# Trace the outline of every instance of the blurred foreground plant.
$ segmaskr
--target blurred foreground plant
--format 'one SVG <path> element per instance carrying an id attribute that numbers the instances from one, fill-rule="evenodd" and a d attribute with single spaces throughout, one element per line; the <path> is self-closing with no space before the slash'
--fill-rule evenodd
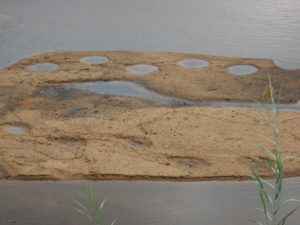
<path id="1" fill-rule="evenodd" d="M 271 110 L 271 117 L 268 117 L 265 112 L 259 109 L 258 110 L 259 113 L 272 129 L 273 133 L 273 138 L 269 138 L 265 136 L 258 134 L 259 137 L 268 142 L 272 145 L 272 149 L 268 149 L 268 148 L 261 145 L 257 144 L 258 147 L 267 154 L 267 160 L 263 160 L 257 157 L 250 157 L 255 160 L 263 162 L 272 174 L 274 179 L 273 182 L 268 181 L 262 178 L 259 174 L 255 168 L 251 168 L 252 173 L 251 177 L 255 179 L 258 185 L 259 195 L 262 206 L 259 210 L 263 213 L 266 220 L 266 225 L 285 225 L 287 218 L 293 214 L 300 206 L 296 207 L 287 213 L 283 218 L 279 219 L 278 218 L 279 209 L 283 204 L 294 201 L 299 202 L 299 200 L 295 199 L 288 199 L 284 201 L 281 200 L 282 190 L 283 186 L 284 168 L 284 161 L 291 159 L 296 159 L 293 157 L 282 157 L 281 152 L 279 141 L 280 134 L 279 123 L 279 102 L 280 92 L 278 98 L 278 103 L 275 103 L 274 89 L 271 82 L 270 75 L 269 78 L 269 85 L 266 86 L 263 94 L 265 100 L 270 99 L 272 104 L 270 106 L 257 102 L 263 109 Z M 264 225 L 264 224 L 255 220 L 251 220 L 259 225 Z"/>
<path id="2" fill-rule="evenodd" d="M 99 195 L 94 189 L 91 185 L 86 186 L 86 187 L 84 192 L 79 192 L 79 194 L 83 201 L 82 203 L 78 201 L 74 200 L 74 202 L 76 205 L 75 210 L 86 217 L 94 223 L 94 224 L 99 225 L 103 225 L 103 210 L 105 202 L 105 200 L 101 200 Z M 115 219 L 111 224 L 112 225 L 116 224 L 115 223 Z"/>

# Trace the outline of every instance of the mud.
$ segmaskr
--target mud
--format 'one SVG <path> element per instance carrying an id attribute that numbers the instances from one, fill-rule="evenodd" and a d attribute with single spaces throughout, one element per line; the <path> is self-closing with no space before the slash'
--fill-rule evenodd
<path id="1" fill-rule="evenodd" d="M 283 93 L 281 98 L 284 103 L 298 103 L 300 92 L 300 70 L 284 70 L 277 67 L 271 60 L 234 58 L 180 53 L 163 53 L 126 51 L 120 52 L 82 52 L 54 52 L 26 58 L 0 72 L 0 131 L 1 139 L 0 152 L 1 178 L 6 179 L 156 179 L 189 180 L 245 179 L 253 162 L 249 156 L 265 157 L 260 150 L 255 147 L 253 143 L 264 143 L 254 134 L 258 132 L 267 135 L 272 134 L 255 109 L 240 108 L 178 107 L 138 97 L 103 95 L 72 89 L 66 89 L 62 86 L 72 82 L 124 80 L 136 83 L 162 94 L 194 101 L 216 102 L 220 101 L 233 102 L 246 102 L 262 98 L 263 89 L 267 83 L 267 73 L 271 74 L 274 86 L 282 85 Z M 300 138 L 299 124 L 300 116 L 299 112 L 281 112 L 282 139 L 283 153 L 291 156 L 300 157 L 297 149 Z M 229 74 L 227 68 L 237 64 L 255 65 L 259 70 L 255 74 L 239 76 Z M 159 70 L 141 76 L 130 73 L 125 67 L 137 64 L 149 64 L 157 66 Z M 189 58 L 198 58 L 210 62 L 207 67 L 196 69 L 182 68 L 177 62 Z M 25 68 L 36 63 L 54 63 L 60 66 L 54 71 L 30 71 Z M 108 61 L 102 64 L 90 64 L 80 63 L 80 58 L 96 55 L 107 57 Z M 287 176 L 296 176 L 300 174 L 300 162 L 291 162 L 286 166 Z M 27 131 L 21 134 L 7 132 L 6 126 L 20 126 Z M 264 176 L 268 175 L 264 168 L 260 168 Z"/>

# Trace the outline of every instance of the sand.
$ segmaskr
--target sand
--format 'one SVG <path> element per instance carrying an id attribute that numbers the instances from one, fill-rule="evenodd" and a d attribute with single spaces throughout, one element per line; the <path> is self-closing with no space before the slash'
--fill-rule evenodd
<path id="1" fill-rule="evenodd" d="M 254 165 L 264 176 L 268 176 L 268 172 L 261 163 L 255 162 L 249 157 L 253 156 L 265 159 L 266 155 L 256 147 L 255 143 L 268 144 L 254 134 L 259 133 L 271 136 L 271 130 L 261 118 L 255 109 L 235 108 L 189 107 L 175 107 L 140 98 L 100 95 L 79 91 L 73 91 L 61 96 L 56 94 L 42 93 L 41 88 L 47 86 L 55 86 L 74 81 L 100 81 L 123 80 L 135 82 L 163 94 L 197 101 L 234 102 L 250 102 L 254 99 L 262 99 L 263 88 L 267 83 L 267 73 L 271 74 L 274 86 L 283 85 L 282 103 L 298 103 L 300 92 L 300 70 L 285 70 L 276 66 L 271 59 L 246 59 L 195 54 L 123 51 L 119 52 L 91 51 L 76 52 L 53 52 L 26 58 L 7 68 L 0 70 L 0 175 L 2 179 L 56 179 L 60 180 L 77 179 L 113 179 L 204 180 L 245 179 L 250 172 L 249 166 Z M 281 142 L 284 156 L 300 157 L 299 145 L 300 135 L 300 112 L 280 112 Z M 256 74 L 244 76 L 229 75 L 226 68 L 236 64 L 250 64 L 260 68 Z M 142 63 L 155 65 L 159 67 L 158 71 L 145 75 L 134 75 L 126 70 L 126 66 Z M 180 67 L 176 62 L 187 58 L 197 58 L 209 61 L 211 66 L 197 69 L 188 69 Z M 58 64 L 59 68 L 54 71 L 30 71 L 25 67 L 40 62 L 50 62 Z M 80 58 L 91 55 L 99 55 L 108 57 L 109 61 L 98 65 L 90 65 L 79 62 Z M 286 176 L 300 176 L 300 161 L 287 162 L 286 169 Z M 14 133 L 9 130 L 9 126 L 17 126 L 23 129 L 25 133 Z"/>

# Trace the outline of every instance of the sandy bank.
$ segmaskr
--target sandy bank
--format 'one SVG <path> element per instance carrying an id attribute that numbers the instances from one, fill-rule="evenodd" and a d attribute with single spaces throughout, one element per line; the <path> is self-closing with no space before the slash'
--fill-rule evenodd
<path id="1" fill-rule="evenodd" d="M 244 179 L 250 172 L 248 167 L 254 163 L 249 156 L 255 156 L 264 159 L 265 155 L 253 143 L 265 143 L 254 135 L 258 132 L 265 135 L 271 135 L 269 129 L 254 109 L 229 108 L 187 107 L 178 108 L 139 98 L 101 95 L 78 91 L 71 91 L 62 95 L 43 93 L 38 90 L 45 86 L 54 86 L 65 82 L 93 80 L 127 80 L 142 84 L 158 92 L 187 99 L 213 101 L 227 100 L 247 102 L 254 98 L 261 99 L 263 88 L 267 83 L 266 73 L 270 72 L 275 85 L 282 83 L 284 91 L 282 99 L 286 102 L 298 102 L 300 93 L 299 70 L 284 70 L 275 66 L 271 60 L 245 59 L 180 53 L 125 52 L 54 52 L 26 58 L 6 69 L 0 70 L 0 133 L 1 137 L 0 152 L 0 174 L 2 178 L 29 179 L 156 179 L 191 180 Z M 281 112 L 282 144 L 284 155 L 300 157 L 299 147 L 300 133 L 300 114 L 296 112 Z M 255 65 L 260 69 L 256 74 L 244 76 L 229 75 L 226 68 L 237 63 Z M 156 72 L 146 75 L 134 75 L 126 71 L 125 67 L 137 63 L 153 64 L 161 68 Z M 201 58 L 209 61 L 212 66 L 199 69 L 184 69 L 177 65 L 177 61 L 185 58 Z M 28 65 L 42 62 L 50 62 L 59 64 L 59 70 L 45 72 L 25 70 Z M 89 65 L 78 62 L 80 58 L 89 55 L 103 55 L 109 58 L 109 62 L 98 65 Z M 300 175 L 300 162 L 291 162 L 286 165 L 287 176 L 296 176 Z M 11 126 L 22 128 L 25 132 L 20 134 L 11 132 Z M 260 171 L 267 176 L 266 169 L 260 164 L 256 164 Z"/>

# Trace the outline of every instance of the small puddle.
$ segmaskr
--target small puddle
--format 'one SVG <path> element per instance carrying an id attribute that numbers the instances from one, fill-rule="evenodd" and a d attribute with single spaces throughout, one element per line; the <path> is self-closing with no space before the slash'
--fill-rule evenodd
<path id="1" fill-rule="evenodd" d="M 139 148 L 140 148 L 144 147 L 144 143 L 143 143 L 139 141 L 132 141 L 131 145 L 132 143 L 132 146 Z"/>
<path id="2" fill-rule="evenodd" d="M 198 68 L 205 67 L 209 65 L 209 62 L 205 60 L 195 59 L 184 59 L 186 60 L 179 61 L 178 64 L 183 67 L 188 68 Z"/>
<path id="3" fill-rule="evenodd" d="M 151 73 L 158 70 L 158 67 L 154 66 L 155 65 L 142 64 L 138 64 L 136 65 L 129 66 L 128 65 L 127 70 L 134 74 L 140 75 L 147 74 Z"/>
<path id="4" fill-rule="evenodd" d="M 58 67 L 58 65 L 53 63 L 37 63 L 39 64 L 35 64 L 27 67 L 29 70 L 38 71 L 47 71 L 56 70 Z"/>
<path id="5" fill-rule="evenodd" d="M 232 66 L 228 68 L 228 70 L 231 74 L 238 75 L 247 75 L 256 73 L 258 71 L 257 67 L 250 65 L 234 65 L 236 66 Z"/>
<path id="6" fill-rule="evenodd" d="M 20 181 L 0 181 L 0 214 L 6 216 L 7 221 L 14 221 L 13 224 L 20 225 L 48 224 L 55 225 L 61 224 L 66 225 L 78 225 L 89 224 L 88 220 L 74 210 L 74 200 L 81 200 L 77 191 L 84 191 L 85 185 L 92 184 L 99 193 L 101 199 L 106 199 L 104 214 L 104 224 L 110 224 L 112 220 L 117 219 L 116 225 L 126 224 L 135 225 L 180 225 L 184 224 L 195 225 L 252 225 L 250 218 L 263 221 L 261 213 L 252 209 L 260 207 L 256 184 L 250 181 L 202 182 L 171 182 L 153 181 L 149 182 L 143 181 L 63 181 L 59 182 L 49 181 L 42 182 L 32 181 L 28 182 Z M 283 199 L 299 196 L 300 184 L 300 177 L 299 178 L 285 179 L 284 194 Z M 300 211 L 298 210 L 288 219 L 288 223 L 294 225 L 299 224 Z M 281 209 L 285 212 L 293 207 L 297 206 L 297 203 L 288 203 Z"/>
<path id="7" fill-rule="evenodd" d="M 4 128 L 7 132 L 15 134 L 22 134 L 26 133 L 28 129 L 24 126 L 14 125 L 5 125 Z"/>
<path id="8" fill-rule="evenodd" d="M 104 63 L 108 61 L 108 58 L 103 56 L 86 56 L 88 57 L 84 57 L 80 59 L 80 62 L 90 64 L 99 64 Z"/>
<path id="9" fill-rule="evenodd" d="M 283 69 L 288 70 L 300 69 L 300 64 L 299 60 L 286 60 L 280 59 L 282 60 L 273 60 L 275 64 L 279 67 Z"/>

